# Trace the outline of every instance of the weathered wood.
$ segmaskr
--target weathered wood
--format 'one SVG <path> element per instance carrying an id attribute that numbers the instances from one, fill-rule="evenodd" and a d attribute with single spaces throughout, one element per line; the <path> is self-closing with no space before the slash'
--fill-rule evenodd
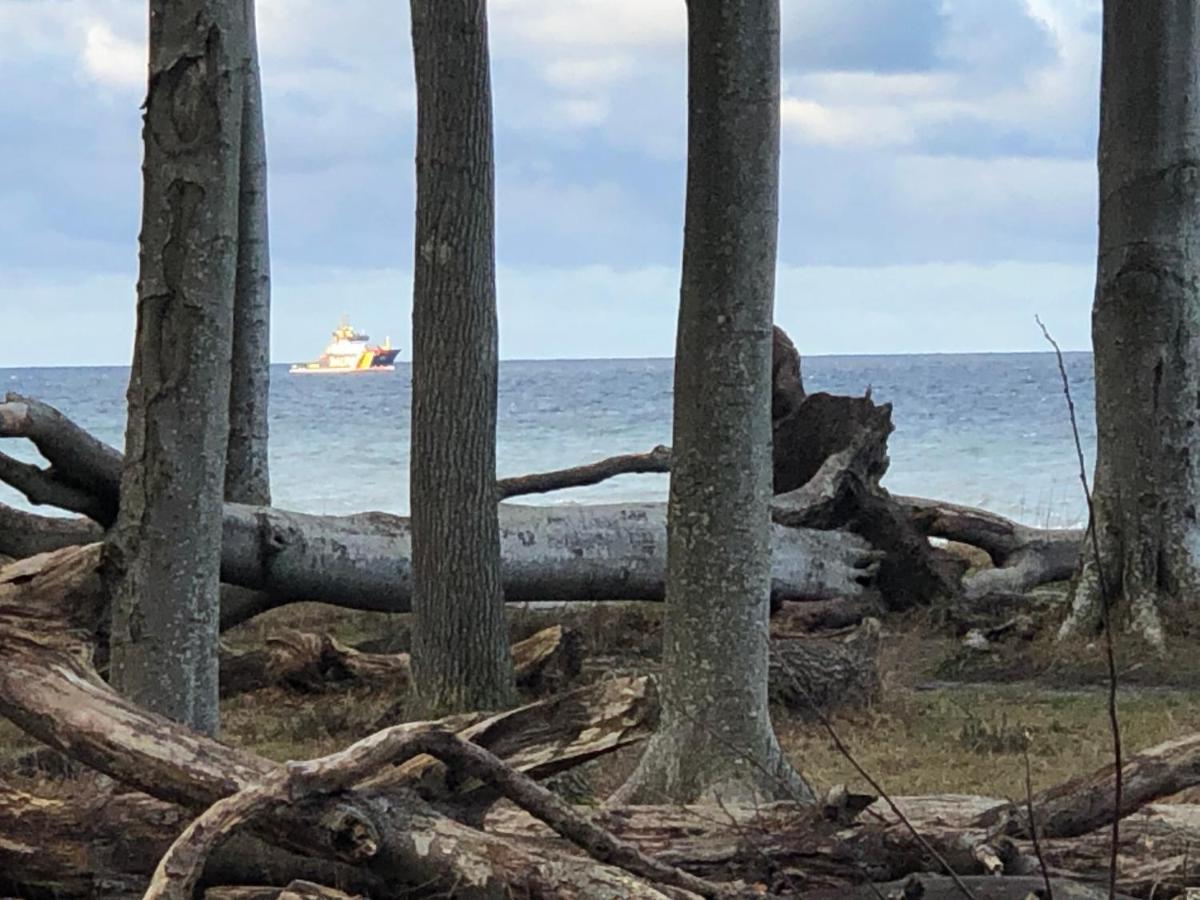
<path id="1" fill-rule="evenodd" d="M 123 789 L 106 779 L 89 776 L 82 779 L 23 790 L 0 781 L 0 893 L 6 896 L 104 897 L 141 896 L 160 857 L 193 816 L 186 808 Z M 204 874 L 204 883 L 236 883 L 285 884 L 293 878 L 314 879 L 383 897 L 381 883 L 360 869 L 283 851 L 249 836 L 236 836 L 212 859 Z"/>
<path id="2" fill-rule="evenodd" d="M 361 896 L 348 894 L 343 891 L 307 881 L 294 880 L 282 888 L 255 886 L 227 886 L 207 889 L 204 893 L 204 900 L 361 900 Z"/>
<path id="3" fill-rule="evenodd" d="M 1040 833 L 1049 838 L 1067 838 L 1082 835 L 1102 828 L 1112 822 L 1115 782 L 1112 765 L 1107 765 L 1044 790 L 1033 797 Z M 1200 734 L 1190 734 L 1160 744 L 1127 758 L 1122 767 L 1123 782 L 1121 816 L 1128 816 L 1150 803 L 1200 784 Z M 1022 804 L 989 812 L 978 820 L 979 827 L 1002 827 L 1010 835 L 1028 836 L 1028 822 Z"/>
<path id="4" fill-rule="evenodd" d="M 881 896 L 887 898 L 920 898 L 924 900 L 963 900 L 963 890 L 951 879 L 944 876 L 920 875 L 896 882 L 808 892 L 798 895 L 796 900 L 878 900 Z M 1044 880 L 1040 877 L 1032 876 L 997 878 L 990 876 L 967 876 L 963 881 L 977 900 L 1040 900 L 1044 891 Z M 1051 880 L 1055 900 L 1109 900 L 1110 896 L 1107 889 L 1058 878 Z M 1131 895 L 1117 894 L 1114 900 L 1136 900 Z"/>
<path id="5" fill-rule="evenodd" d="M 228 697 L 276 685 L 311 691 L 323 689 L 331 682 L 354 681 L 385 684 L 393 692 L 404 693 L 411 685 L 411 661 L 408 653 L 375 653 L 348 646 L 329 635 L 281 629 L 266 636 L 261 647 L 237 653 L 223 653 L 221 657 L 221 697 Z M 552 686 L 562 688 L 579 673 L 581 660 L 580 640 L 577 633 L 562 626 L 551 626 L 512 646 L 512 652 L 517 685 L 530 690 L 543 691 Z"/>
<path id="6" fill-rule="evenodd" d="M 504 499 L 524 495 L 549 492 L 599 483 L 613 477 L 626 474 L 670 473 L 670 448 L 660 445 L 645 453 L 618 455 L 593 463 L 565 469 L 499 479 L 497 483 L 499 498 Z"/>
<path id="7" fill-rule="evenodd" d="M 706 898 L 733 897 L 734 889 L 714 884 L 648 857 L 634 847 L 615 838 L 584 815 L 576 811 L 534 781 L 512 769 L 488 751 L 453 734 L 422 724 L 398 726 L 376 733 L 333 755 L 302 762 L 290 763 L 267 774 L 260 782 L 218 801 L 187 827 L 162 857 L 143 900 L 190 900 L 204 864 L 215 847 L 234 829 L 271 813 L 349 789 L 375 772 L 429 753 L 457 771 L 480 779 L 600 861 L 610 863 L 647 880 L 678 888 Z M 628 885 L 629 896 L 652 896 L 652 892 Z"/>
<path id="8" fill-rule="evenodd" d="M 402 612 L 412 608 L 411 541 L 409 519 L 382 513 L 365 513 L 341 517 L 315 516 L 230 503 L 225 505 L 222 553 L 222 580 L 261 593 L 257 596 L 241 595 L 221 616 L 225 629 L 267 609 L 293 601 L 317 599 L 350 608 Z M 503 503 L 500 507 L 502 578 L 506 599 L 513 602 L 635 599 L 662 600 L 666 560 L 666 504 L 534 507 Z M 862 539 L 846 533 L 773 527 L 772 597 L 815 599 L 861 595 L 874 576 L 878 559 Z M 118 473 L 121 454 L 101 443 L 47 405 L 13 401 L 0 407 L 12 420 L 34 408 L 40 413 L 32 421 L 55 424 L 51 442 L 36 428 L 0 430 L 0 436 L 29 436 L 68 463 L 78 456 L 88 457 L 76 477 L 89 482 L 92 492 L 119 491 L 119 481 L 101 463 L 115 460 Z"/>
<path id="9" fill-rule="evenodd" d="M 266 635 L 262 647 L 235 654 L 222 654 L 220 664 L 220 694 L 224 698 L 278 684 L 310 691 L 324 688 L 329 682 L 349 680 L 386 683 L 391 690 L 406 691 L 411 684 L 411 667 L 408 653 L 390 654 L 367 653 L 345 645 L 329 635 L 287 630 Z"/>
<path id="10" fill-rule="evenodd" d="M 228 582 L 270 593 L 277 604 L 314 599 L 356 609 L 405 612 L 412 608 L 411 547 L 408 519 L 379 512 L 342 517 L 315 516 L 226 503 L 222 576 Z M 662 600 L 666 565 L 666 505 L 646 504 L 536 507 L 502 503 L 500 510 L 503 585 L 508 602 L 549 600 L 561 602 L 629 599 Z M 872 580 L 877 560 L 864 540 L 852 534 L 777 526 L 773 526 L 772 591 L 780 599 L 819 599 L 863 595 Z"/>
<path id="11" fill-rule="evenodd" d="M 26 731 L 55 748 L 161 800 L 202 807 L 260 783 L 279 767 L 255 755 L 230 748 L 140 709 L 110 691 L 89 667 L 90 641 L 106 607 L 96 571 L 99 546 L 70 549 L 16 563 L 0 572 L 0 704 L 0 711 Z M 481 833 L 442 815 L 412 793 L 412 773 L 391 770 L 339 797 L 274 812 L 259 830 L 281 844 L 325 858 L 364 866 L 373 874 L 407 883 L 459 884 L 461 897 L 488 896 L 503 887 L 548 897 L 563 889 L 580 897 L 657 897 L 663 894 L 617 870 L 593 863 L 561 858 L 557 852 L 518 846 Z M 615 700 L 593 705 L 591 715 L 565 716 L 560 709 L 553 720 L 560 729 L 547 745 L 540 743 L 548 732 L 528 731 L 523 745 L 503 747 L 501 752 L 526 751 L 525 769 L 554 769 L 555 748 L 563 742 L 561 728 L 579 727 L 577 734 L 592 756 L 643 737 L 645 718 Z M 507 733 L 501 724 L 512 712 L 478 724 L 468 738 L 476 743 Z M 610 699 L 637 680 L 602 685 Z M 514 713 L 531 716 L 536 703 Z M 598 727 L 597 717 L 610 719 L 610 728 Z M 422 727 L 445 728 L 434 722 Z"/>
<path id="12" fill-rule="evenodd" d="M 1070 579 L 1077 568 L 1084 534 L 1082 529 L 1044 529 L 1024 525 L 987 511 L 945 502 L 898 495 L 895 500 L 909 515 L 917 528 L 927 535 L 976 546 L 988 553 L 996 567 L 972 573 L 964 581 L 964 591 L 968 599 L 978 599 L 990 593 L 1022 593 L 1042 583 Z"/>
<path id="13" fill-rule="evenodd" d="M 812 714 L 842 707 L 864 705 L 878 698 L 880 689 L 878 654 L 881 642 L 881 629 L 878 620 L 866 619 L 861 626 L 840 637 L 810 636 L 771 640 L 770 646 L 769 694 L 771 701 L 801 713 Z"/>
<path id="14" fill-rule="evenodd" d="M 103 539 L 104 530 L 90 519 L 77 517 L 42 516 L 16 509 L 0 502 L 0 554 L 15 558 L 22 558 L 61 549 L 65 547 L 93 543 Z"/>
<path id="15" fill-rule="evenodd" d="M 9 391 L 0 407 L 0 437 L 29 439 L 51 465 L 44 473 L 51 481 L 75 487 L 95 497 L 106 511 L 100 524 L 109 525 L 115 519 L 119 497 L 123 454 L 93 436 L 48 404 Z"/>
<path id="16" fill-rule="evenodd" d="M 51 472 L 31 463 L 22 462 L 0 452 L 0 479 L 22 493 L 34 505 L 47 505 L 82 514 L 96 520 L 103 520 L 110 514 L 105 504 L 90 492 L 56 478 Z"/>

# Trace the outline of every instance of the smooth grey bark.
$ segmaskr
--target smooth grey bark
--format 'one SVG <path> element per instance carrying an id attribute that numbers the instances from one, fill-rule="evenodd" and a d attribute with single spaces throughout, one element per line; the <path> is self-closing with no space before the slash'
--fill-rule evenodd
<path id="1" fill-rule="evenodd" d="M 114 598 L 111 643 L 113 684 L 137 704 L 211 734 L 217 730 L 217 647 L 223 488 L 228 431 L 231 338 L 236 264 L 244 27 L 241 0 L 152 1 L 150 5 L 150 70 L 144 122 L 143 207 L 140 241 L 137 330 L 129 389 L 125 462 L 121 482 L 119 512 L 107 546 L 106 568 Z"/>
<path id="2" fill-rule="evenodd" d="M 222 611 L 226 628 L 269 608 L 293 601 L 317 600 L 356 609 L 401 612 L 413 610 L 412 536 L 409 519 L 378 512 L 341 517 L 319 516 L 226 503 L 222 575 L 224 581 L 271 595 Z M 503 593 L 508 602 L 565 602 L 619 600 L 663 600 L 667 565 L 667 513 L 665 504 L 534 506 L 501 504 L 499 520 Z M 865 541 L 852 533 L 772 526 L 771 590 L 781 599 L 830 599 L 865 595 L 874 557 Z"/>
<path id="3" fill-rule="evenodd" d="M 782 755 L 768 712 L 768 606 L 771 589 L 771 502 L 773 477 L 771 421 L 773 310 L 778 213 L 779 116 L 779 0 L 693 0 L 688 5 L 688 167 L 681 294 L 675 362 L 673 448 L 668 513 L 668 547 L 661 722 L 632 777 L 617 794 L 622 803 L 691 803 L 718 797 L 814 799 L 811 790 Z"/>
<path id="4" fill-rule="evenodd" d="M 237 264 L 232 339 L 229 442 L 225 478 L 226 499 L 234 502 L 270 505 L 268 441 L 270 294 L 266 148 L 255 18 L 254 0 L 244 0 L 246 38 L 243 65 L 243 98 L 239 183 Z"/>
<path id="5" fill-rule="evenodd" d="M 1194 614 L 1196 596 L 1200 596 L 1200 457 L 1196 454 L 1200 411 L 1200 90 L 1200 5 L 1192 0 L 1105 0 L 1099 154 L 1100 222 L 1097 279 L 1092 319 L 1098 436 L 1094 499 L 1096 528 L 1104 577 L 1117 605 L 1115 621 L 1155 645 L 1163 644 L 1163 615 Z M 1084 541 L 1082 573 L 1074 587 L 1072 609 L 1059 634 L 1091 633 L 1099 626 L 1101 607 L 1100 581 L 1090 541 Z"/>
<path id="6" fill-rule="evenodd" d="M 431 714 L 502 707 L 516 699 L 503 607 L 495 459 L 498 368 L 498 332 L 495 287 L 494 234 L 494 163 L 487 21 L 485 0 L 410 0 L 417 95 L 415 268 L 414 273 L 411 460 L 410 468 L 414 594 L 413 667 L 416 691 Z"/>

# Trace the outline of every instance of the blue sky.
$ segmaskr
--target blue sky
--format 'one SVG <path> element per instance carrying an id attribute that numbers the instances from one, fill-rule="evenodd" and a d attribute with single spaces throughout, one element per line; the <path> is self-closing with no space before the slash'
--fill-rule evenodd
<path id="1" fill-rule="evenodd" d="M 1099 0 L 783 0 L 783 146 L 777 318 L 806 354 L 1042 350 L 1033 315 L 1039 312 L 1067 347 L 1087 348 L 1096 228 L 1095 150 L 1099 59 Z M 502 355 L 507 358 L 665 356 L 672 352 L 682 234 L 685 139 L 685 24 L 683 0 L 490 0 L 497 135 L 497 237 Z M 145 0 L 0 0 L 0 366 L 128 363 L 132 339 L 140 185 L 140 116 L 145 80 Z M 407 348 L 411 298 L 414 102 L 407 3 L 379 0 L 258 0 L 265 97 L 274 283 L 273 356 L 282 362 L 315 356 L 343 311 L 361 328 Z"/>

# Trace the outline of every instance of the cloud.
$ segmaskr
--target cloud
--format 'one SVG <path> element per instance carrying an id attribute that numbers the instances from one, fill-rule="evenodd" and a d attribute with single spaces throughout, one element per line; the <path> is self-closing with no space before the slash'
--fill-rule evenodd
<path id="1" fill-rule="evenodd" d="M 1009 302 L 1016 276 L 1059 284 L 1058 265 L 1086 272 L 1095 256 L 1095 150 L 1100 0 L 791 0 L 783 5 L 782 190 L 780 200 L 781 304 L 791 271 L 829 272 L 803 290 L 843 300 L 803 311 L 798 318 L 841 340 L 818 345 L 847 349 L 855 323 L 874 323 L 862 346 L 907 348 L 937 323 L 966 348 L 978 335 L 1004 343 L 993 319 L 976 325 L 968 309 L 934 323 L 918 307 L 943 279 L 970 296 Z M 496 133 L 499 262 L 507 282 L 506 352 L 521 355 L 575 343 L 585 352 L 647 353 L 669 351 L 682 236 L 686 153 L 686 6 L 679 0 L 494 0 L 489 4 Z M 280 335 L 297 317 L 297 353 L 326 330 L 330 303 L 378 310 L 378 320 L 400 313 L 410 286 L 377 273 L 402 271 L 412 253 L 415 107 L 407 4 L 367 0 L 259 0 L 258 14 L 265 94 L 273 256 Z M 0 3 L 0 31 L 8 37 L 0 61 L 0 144 L 7 178 L 0 180 L 0 280 L 16 278 L 22 291 L 0 292 L 4 304 L 35 295 L 46 310 L 63 303 L 63 333 L 76 329 L 84 353 L 102 339 L 119 362 L 126 339 L 97 320 L 124 322 L 135 274 L 140 198 L 140 115 L 145 63 L 145 7 L 131 0 Z M 0 330 L 0 359 L 25 350 Z M 880 272 L 907 289 L 889 295 L 874 279 Z M 98 320 L 84 319 L 78 297 L 93 299 Z M 895 313 L 871 306 L 894 294 Z M 120 278 L 120 296 L 105 279 Z"/>
<path id="2" fill-rule="evenodd" d="M 87 28 L 82 57 L 86 70 L 92 78 L 104 85 L 122 88 L 144 88 L 147 77 L 147 52 L 144 44 L 116 36 L 106 23 L 98 22 Z"/>

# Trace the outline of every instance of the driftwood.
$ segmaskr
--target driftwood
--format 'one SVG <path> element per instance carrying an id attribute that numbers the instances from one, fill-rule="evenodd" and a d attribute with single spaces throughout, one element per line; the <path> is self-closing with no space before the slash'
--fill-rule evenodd
<path id="1" fill-rule="evenodd" d="M 95 438 L 50 405 L 9 392 L 0 408 L 0 437 L 29 439 L 50 463 L 48 468 L 31 467 L 21 470 L 18 477 L 25 486 L 38 482 L 33 490 L 44 492 L 45 500 L 30 495 L 31 503 L 47 502 L 95 518 L 104 526 L 111 525 L 117 515 L 123 454 Z M 80 508 L 60 502 L 78 499 Z M 12 485 L 23 491 L 22 485 Z"/>
<path id="2" fill-rule="evenodd" d="M 93 625 L 105 615 L 95 568 L 100 548 L 87 546 L 23 561 L 0 570 L 0 711 L 40 740 L 153 797 L 116 804 L 131 839 L 150 832 L 151 822 L 173 837 L 184 823 L 177 806 L 199 809 L 282 777 L 279 765 L 205 738 L 143 711 L 114 695 L 88 666 Z M 497 807 L 488 815 L 490 834 L 467 825 L 516 784 L 539 818 L 555 820 L 542 794 L 486 756 L 491 769 L 477 770 L 449 752 L 445 762 L 424 755 L 348 783 L 344 792 L 274 805 L 250 825 L 254 835 L 314 858 L 353 866 L 381 885 L 458 884 L 459 896 L 485 896 L 509 890 L 534 896 L 639 897 L 684 896 L 678 887 L 652 884 L 578 855 L 526 815 L 523 823 Z M 900 823 L 878 806 L 857 818 L 820 807 L 780 804 L 756 809 L 667 809 L 652 807 L 607 810 L 591 823 L 616 843 L 705 879 L 761 882 L 770 890 L 788 883 L 801 891 L 902 878 L 930 867 L 925 850 Z M 582 692 L 488 718 L 472 714 L 444 722 L 397 726 L 367 740 L 356 751 L 419 738 L 422 749 L 470 744 L 503 756 L 511 771 L 542 778 L 646 735 L 649 695 L 645 680 L 625 679 Z M 902 808 L 928 842 L 962 874 L 984 874 L 987 865 L 1026 875 L 1031 864 L 1025 841 L 1008 836 L 1007 804 L 976 798 L 908 798 Z M 1056 821 L 1087 824 L 1104 803 L 1094 778 L 1035 798 L 1047 811 L 1047 839 L 1058 865 L 1074 875 L 1093 878 L 1108 862 L 1097 838 L 1063 843 Z M 59 832 L 31 833 L 24 813 L 49 807 L 0 785 L 0 860 L 15 891 L 46 875 L 46 862 L 28 848 L 52 845 Z M 1131 792 L 1126 810 L 1200 780 L 1192 753 L 1200 738 L 1195 736 L 1129 762 Z M 66 804 L 93 820 L 82 826 L 60 803 L 57 816 L 39 819 L 43 828 L 106 834 L 100 822 L 109 809 L 89 803 L 84 790 Z M 1158 848 L 1128 851 L 1139 878 L 1161 864 Z M 91 860 L 119 867 L 130 878 L 138 865 L 98 847 Z M 1134 816 L 1126 825 L 1135 835 L 1144 817 Z"/>
<path id="3" fill-rule="evenodd" d="M 646 453 L 615 456 L 594 463 L 567 469 L 498 479 L 497 486 L 500 499 L 596 484 L 613 477 L 626 474 L 669 473 L 670 469 L 670 448 L 660 445 Z"/>
<path id="4" fill-rule="evenodd" d="M 411 685 L 411 661 L 408 653 L 373 653 L 345 645 L 329 635 L 291 630 L 281 630 L 267 635 L 261 647 L 235 654 L 221 652 L 220 687 L 222 697 L 229 697 L 275 685 L 281 685 L 311 691 L 323 689 L 331 682 L 353 681 L 386 684 L 391 691 L 404 692 Z M 549 687 L 563 688 L 579 673 L 581 662 L 580 637 L 574 630 L 557 625 L 542 630 L 513 646 L 514 673 L 518 686 L 526 690 L 544 691 Z"/>
<path id="5" fill-rule="evenodd" d="M 855 398 L 818 393 L 807 396 L 787 417 L 774 423 L 775 497 L 771 513 L 775 522 L 793 527 L 844 528 L 859 534 L 882 556 L 875 584 L 887 608 L 904 609 L 957 595 L 965 565 L 933 547 L 879 484 L 888 467 L 887 440 L 893 429 L 890 404 L 877 405 L 868 397 Z"/>
<path id="6" fill-rule="evenodd" d="M 225 504 L 221 579 L 259 594 L 241 594 L 223 613 L 222 626 L 229 627 L 269 608 L 299 600 L 318 600 L 357 609 L 402 612 L 411 609 L 411 546 L 408 519 L 383 513 L 366 513 L 341 517 L 304 515 L 268 508 Z M 666 504 L 537 507 L 502 504 L 500 510 L 504 592 L 509 601 L 661 600 L 664 588 L 666 549 Z M 775 526 L 772 594 L 778 599 L 816 599 L 861 595 L 873 577 L 877 559 L 863 540 L 850 534 Z M 76 481 L 90 481 L 97 496 L 108 497 L 118 490 L 120 453 L 100 443 L 52 408 L 33 401 L 11 399 L 0 407 L 0 422 L 19 421 L 22 427 L 0 428 L 0 436 L 23 436 L 32 439 L 52 463 L 47 479 L 81 457 L 85 460 Z"/>
<path id="7" fill-rule="evenodd" d="M 860 627 L 842 635 L 772 639 L 770 645 L 769 691 L 771 701 L 802 713 L 824 712 L 838 707 L 868 704 L 878 698 L 880 687 L 878 656 L 881 640 L 880 623 L 876 620 L 867 618 Z"/>
<path id="8" fill-rule="evenodd" d="M 70 546 L 92 543 L 103 539 L 104 531 L 100 526 L 87 518 L 73 517 L 47 517 L 15 509 L 0 502 L 0 555 L 16 558 L 22 558 L 61 549 Z"/>
<path id="9" fill-rule="evenodd" d="M 914 497 L 897 497 L 895 501 L 906 510 L 917 527 L 928 536 L 948 539 L 978 547 L 988 553 L 995 567 L 971 574 L 964 582 L 964 592 L 969 599 L 977 599 L 991 593 L 1022 593 L 1042 583 L 1070 579 L 1076 569 L 1085 532 L 1079 529 L 1046 529 L 1030 527 L 980 509 Z"/>
<path id="10" fill-rule="evenodd" d="M 217 743 L 135 707 L 109 690 L 89 666 L 93 626 L 105 613 L 96 567 L 101 548 L 92 545 L 22 561 L 0 570 L 0 653 L 6 661 L 0 672 L 0 712 L 47 744 L 165 802 L 205 807 L 229 795 L 256 785 L 279 770 L 277 764 Z M 440 797 L 444 804 L 465 796 L 478 801 L 480 786 L 454 772 L 439 776 L 436 766 L 416 761 L 378 774 L 349 793 L 272 813 L 258 831 L 281 844 L 323 858 L 365 867 L 370 874 L 406 884 L 459 882 L 469 888 L 462 896 L 489 895 L 501 884 L 546 897 L 565 887 L 582 896 L 660 897 L 664 894 L 610 867 L 510 844 L 474 830 L 434 810 L 423 797 Z M 453 722 L 398 727 L 414 731 L 470 725 L 466 738 L 485 749 L 496 739 L 514 770 L 552 774 L 567 766 L 645 737 L 648 694 L 645 679 L 624 679 L 599 685 L 587 700 L 582 693 L 478 721 L 480 716 L 459 717 Z M 516 734 L 504 723 L 524 719 Z"/>
<path id="11" fill-rule="evenodd" d="M 1051 838 L 1072 838 L 1100 829 L 1110 821 L 1115 799 L 1115 782 L 1111 764 L 1035 794 L 1033 801 L 1038 820 L 1039 833 Z M 1154 801 L 1200 784 L 1200 734 L 1193 734 L 1168 741 L 1126 758 L 1123 764 L 1122 816 L 1130 815 Z M 994 809 L 978 821 L 980 827 L 1002 827 L 1006 833 L 1023 837 L 1028 835 L 1028 822 L 1022 805 Z"/>

